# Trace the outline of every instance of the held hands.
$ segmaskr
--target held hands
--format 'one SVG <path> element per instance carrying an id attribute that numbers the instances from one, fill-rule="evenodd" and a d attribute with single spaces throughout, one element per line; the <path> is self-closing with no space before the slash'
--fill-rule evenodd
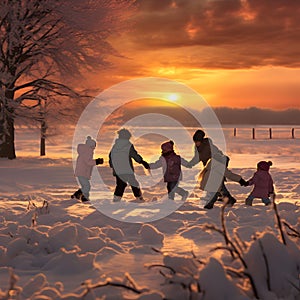
<path id="1" fill-rule="evenodd" d="M 144 167 L 146 169 L 150 169 L 150 167 L 148 163 L 146 161 L 142 160 L 141 163 Z"/>
<path id="2" fill-rule="evenodd" d="M 103 164 L 104 163 L 104 159 L 102 158 L 98 158 L 94 161 L 96 161 L 96 165 Z"/>
<path id="3" fill-rule="evenodd" d="M 249 185 L 249 183 L 242 178 L 239 180 L 239 182 L 241 186 L 245 186 L 245 187 Z"/>

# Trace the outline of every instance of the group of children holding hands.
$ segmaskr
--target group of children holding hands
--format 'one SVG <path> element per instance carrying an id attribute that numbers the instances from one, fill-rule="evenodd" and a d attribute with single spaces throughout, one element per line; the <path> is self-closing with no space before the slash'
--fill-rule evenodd
<path id="1" fill-rule="evenodd" d="M 269 205 L 271 202 L 270 198 L 274 192 L 273 180 L 268 170 L 273 162 L 261 161 L 257 164 L 257 169 L 252 178 L 246 181 L 239 175 L 232 172 L 228 169 L 229 158 L 219 149 L 215 146 L 210 138 L 205 138 L 205 133 L 201 130 L 197 130 L 192 137 L 195 144 L 195 151 L 194 156 L 189 162 L 174 152 L 174 141 L 166 141 L 161 146 L 161 155 L 157 161 L 150 164 L 143 160 L 142 156 L 137 152 L 133 144 L 130 142 L 131 134 L 127 129 L 124 128 L 118 131 L 118 136 L 109 154 L 109 164 L 116 179 L 116 185 L 114 193 L 113 202 L 120 202 L 127 185 L 129 184 L 135 197 L 134 202 L 144 202 L 141 189 L 135 175 L 132 159 L 138 163 L 143 165 L 145 169 L 153 169 L 162 168 L 163 172 L 164 182 L 166 182 L 169 200 L 174 200 L 175 193 L 179 194 L 183 201 L 187 199 L 189 192 L 178 186 L 182 177 L 181 166 L 191 168 L 198 163 L 202 161 L 204 167 L 199 175 L 200 189 L 206 192 L 206 196 L 202 199 L 206 201 L 204 208 L 209 209 L 213 208 L 215 202 L 220 199 L 226 200 L 228 205 L 232 206 L 237 201 L 229 192 L 225 185 L 225 180 L 228 179 L 237 182 L 242 186 L 249 186 L 253 184 L 254 188 L 246 199 L 245 204 L 251 206 L 255 198 L 260 198 L 265 205 Z M 75 170 L 75 175 L 78 179 L 81 188 L 72 195 L 72 198 L 80 199 L 84 202 L 89 201 L 90 181 L 93 166 L 103 164 L 103 158 L 93 159 L 94 150 L 96 146 L 96 142 L 88 135 L 85 144 L 79 144 L 77 148 L 78 155 Z"/>

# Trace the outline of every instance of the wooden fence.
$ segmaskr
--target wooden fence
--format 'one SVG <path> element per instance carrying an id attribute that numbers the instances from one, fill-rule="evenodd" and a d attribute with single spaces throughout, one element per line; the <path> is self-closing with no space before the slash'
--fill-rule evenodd
<path id="1" fill-rule="evenodd" d="M 277 130 L 284 129 L 280 127 L 272 128 L 258 127 L 254 127 L 251 129 L 252 135 L 252 139 L 256 139 L 256 136 L 257 130 L 263 130 L 263 129 L 267 130 L 268 134 L 267 134 L 269 139 L 273 139 L 274 135 L 274 134 Z M 288 133 L 288 136 L 284 137 L 287 138 L 296 139 L 296 130 L 300 132 L 300 128 L 294 128 L 294 127 L 289 129 L 285 128 Z M 233 136 L 236 137 L 238 136 L 238 128 L 233 128 Z M 247 128 L 239 128 L 239 130 L 244 130 Z M 299 136 L 300 138 L 300 133 Z"/>

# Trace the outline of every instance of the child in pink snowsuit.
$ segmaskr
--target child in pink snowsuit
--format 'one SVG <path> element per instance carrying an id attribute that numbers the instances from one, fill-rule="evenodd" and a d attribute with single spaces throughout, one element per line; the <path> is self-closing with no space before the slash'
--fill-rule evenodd
<path id="1" fill-rule="evenodd" d="M 77 148 L 78 156 L 76 161 L 75 174 L 81 187 L 81 188 L 70 197 L 79 199 L 83 202 L 89 201 L 89 194 L 91 186 L 90 185 L 90 180 L 92 172 L 93 167 L 100 164 L 103 164 L 103 158 L 93 159 L 94 151 L 96 147 L 96 142 L 89 135 L 86 140 L 85 144 L 78 144 Z"/>
<path id="2" fill-rule="evenodd" d="M 261 198 L 262 202 L 266 205 L 268 205 L 271 203 L 270 198 L 269 198 L 271 194 L 274 194 L 274 190 L 273 181 L 271 176 L 269 172 L 269 169 L 272 164 L 271 160 L 267 162 L 265 161 L 260 161 L 257 165 L 257 170 L 254 174 L 252 178 L 248 180 L 247 185 L 254 185 L 254 187 L 252 191 L 245 201 L 245 204 L 251 206 L 254 198 Z"/>
<path id="3" fill-rule="evenodd" d="M 155 163 L 149 163 L 150 169 L 156 169 L 162 167 L 164 176 L 164 180 L 167 184 L 168 197 L 170 200 L 174 200 L 175 192 L 181 196 L 183 201 L 187 200 L 188 195 L 188 191 L 187 191 L 182 188 L 178 186 L 180 181 L 182 177 L 181 170 L 181 164 L 187 167 L 188 162 L 184 159 L 175 153 L 173 147 L 175 142 L 169 141 L 162 144 L 161 147 L 162 153 L 159 159 Z"/>

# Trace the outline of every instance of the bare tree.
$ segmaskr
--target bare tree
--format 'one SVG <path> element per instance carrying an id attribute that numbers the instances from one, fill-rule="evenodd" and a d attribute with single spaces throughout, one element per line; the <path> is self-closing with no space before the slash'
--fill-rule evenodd
<path id="1" fill-rule="evenodd" d="M 108 37 L 125 29 L 129 22 L 125 22 L 133 8 L 134 0 L 2 0 L 0 8 L 0 145 L 0 157 L 15 158 L 14 131 L 16 118 L 24 117 L 41 121 L 43 128 L 43 109 L 49 100 L 80 98 L 80 93 L 74 87 L 75 80 L 81 77 L 83 73 L 93 71 L 97 68 L 101 68 L 109 66 L 107 59 L 108 55 L 118 55 L 108 41 Z"/>

